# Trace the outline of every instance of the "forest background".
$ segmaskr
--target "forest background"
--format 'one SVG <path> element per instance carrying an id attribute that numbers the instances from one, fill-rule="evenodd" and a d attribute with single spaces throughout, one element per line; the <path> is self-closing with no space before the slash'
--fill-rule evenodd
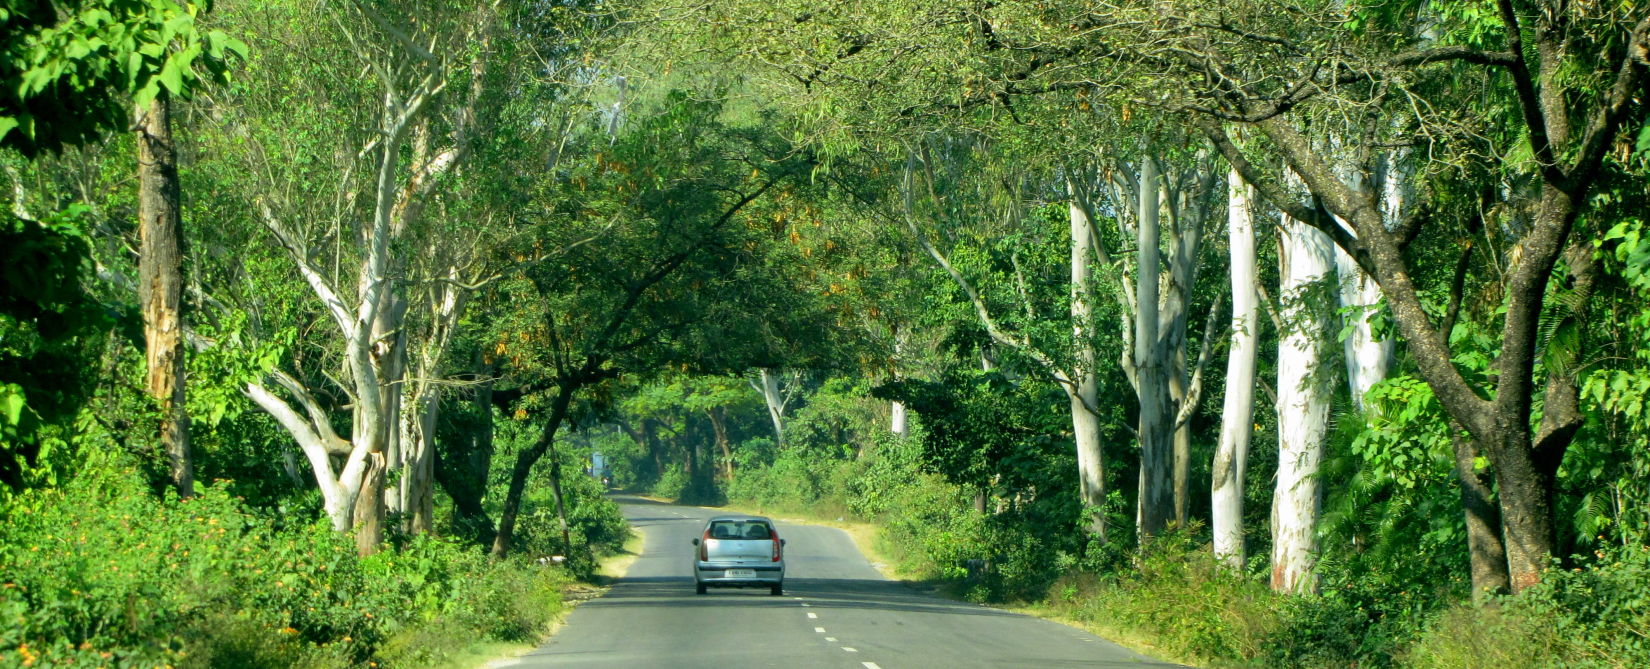
<path id="1" fill-rule="evenodd" d="M 629 535 L 597 477 L 674 499 L 871 522 L 901 574 L 966 597 L 1073 619 L 1169 657 L 1218 666 L 1640 666 L 1650 663 L 1650 415 L 1650 241 L 1644 233 L 1650 149 L 1650 8 L 1626 1 L 1119 2 L 570 2 L 53 0 L 0 7 L 0 141 L 10 192 L 0 234 L 0 659 L 27 666 L 433 665 L 482 642 L 535 641 L 562 606 L 562 591 Z"/>

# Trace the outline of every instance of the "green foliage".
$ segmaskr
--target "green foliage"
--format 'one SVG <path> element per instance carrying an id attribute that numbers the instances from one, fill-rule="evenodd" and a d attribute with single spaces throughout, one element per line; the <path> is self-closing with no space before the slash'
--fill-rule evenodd
<path id="1" fill-rule="evenodd" d="M 171 0 L 9 0 L 0 7 L 0 97 L 0 145 L 30 154 L 90 141 L 106 131 L 123 129 L 129 113 L 124 100 L 129 94 L 139 107 L 162 94 L 185 99 L 205 81 L 224 81 L 232 57 L 247 58 L 247 45 L 219 30 L 200 30 L 196 18 L 211 3 Z"/>
<path id="2" fill-rule="evenodd" d="M 1056 437 L 1070 419 L 1059 412 L 1061 398 L 1050 385 L 1027 381 L 1015 383 L 999 373 L 964 369 L 951 371 L 935 381 L 903 380 L 883 385 L 874 391 L 876 397 L 905 402 L 923 421 L 922 455 L 925 470 L 942 475 L 954 484 L 976 489 L 992 488 L 1007 497 L 1050 480 L 1047 464 L 1067 447 Z"/>
<path id="3" fill-rule="evenodd" d="M 1563 667 L 1605 668 L 1645 666 L 1650 660 L 1650 643 L 1643 632 L 1650 624 L 1650 551 L 1641 546 L 1597 552 L 1597 562 L 1585 568 L 1549 571 L 1539 585 L 1489 607 L 1457 607 L 1438 616 L 1407 653 L 1407 666 L 1430 668 L 1484 666 Z"/>
<path id="4" fill-rule="evenodd" d="M 9 493 L 24 485 L 53 482 L 63 467 L 37 467 L 43 457 L 51 462 L 52 450 L 68 449 L 75 430 L 73 422 L 97 378 L 96 358 L 102 351 L 108 331 L 118 322 L 115 313 L 83 288 L 82 279 L 90 270 L 89 245 L 84 232 L 87 207 L 76 205 L 36 223 L 7 214 L 0 217 L 0 482 L 7 486 L 0 493 Z"/>
<path id="5" fill-rule="evenodd" d="M 354 664 L 394 651 L 398 658 L 432 657 L 453 648 L 411 648 L 398 642 L 429 626 L 465 629 L 468 639 L 522 640 L 535 637 L 560 607 L 561 571 L 518 562 L 493 563 L 477 550 L 435 537 L 422 537 L 369 558 L 357 558 L 352 541 L 322 524 L 263 515 L 226 493 L 226 485 L 202 486 L 201 494 L 188 500 L 155 499 L 128 470 L 104 469 L 81 476 L 60 489 L 28 491 L 8 506 L 0 533 L 0 571 L 7 581 L 0 589 L 0 641 L 8 654 L 22 646 L 43 666 L 98 666 L 165 663 L 180 666 L 273 666 Z"/>
<path id="6" fill-rule="evenodd" d="M 1072 617 L 1110 629 L 1146 635 L 1152 644 L 1184 656 L 1248 663 L 1263 659 L 1271 649 L 1270 632 L 1279 626 L 1278 597 L 1261 584 L 1224 569 L 1208 553 L 1182 533 L 1154 539 L 1129 568 L 1112 575 L 1069 573 L 1055 586 L 1050 605 Z"/>
<path id="7" fill-rule="evenodd" d="M 1366 397 L 1368 412 L 1343 414 L 1328 441 L 1321 476 L 1334 484 L 1328 488 L 1319 531 L 1319 544 L 1323 547 L 1321 574 L 1343 585 L 1381 593 L 1416 592 L 1461 594 L 1464 584 L 1466 534 L 1454 469 L 1454 448 L 1445 415 L 1426 383 L 1407 375 L 1397 375 L 1373 386 Z"/>

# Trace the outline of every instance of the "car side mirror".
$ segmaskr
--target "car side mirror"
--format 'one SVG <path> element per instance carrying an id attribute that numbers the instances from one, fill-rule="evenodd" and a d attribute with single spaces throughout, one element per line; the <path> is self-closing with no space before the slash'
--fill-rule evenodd
<path id="1" fill-rule="evenodd" d="M 692 544 L 696 546 L 700 544 L 700 539 L 698 538 L 693 538 L 692 540 Z"/>
<path id="2" fill-rule="evenodd" d="M 781 546 L 785 546 L 787 544 L 787 540 L 781 538 L 780 542 Z"/>

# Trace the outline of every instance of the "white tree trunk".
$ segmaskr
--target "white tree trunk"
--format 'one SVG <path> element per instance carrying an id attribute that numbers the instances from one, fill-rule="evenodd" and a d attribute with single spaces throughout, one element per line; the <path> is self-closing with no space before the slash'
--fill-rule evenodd
<path id="1" fill-rule="evenodd" d="M 892 401 L 890 407 L 890 429 L 893 434 L 902 438 L 909 436 L 909 431 L 907 409 L 903 403 L 898 401 Z"/>
<path id="2" fill-rule="evenodd" d="M 760 387 L 775 435 L 775 446 L 780 447 L 784 445 L 784 427 L 783 423 L 785 406 L 785 399 L 781 393 L 779 386 L 778 375 L 772 368 L 759 368 Z"/>
<path id="3" fill-rule="evenodd" d="M 1339 278 L 1341 307 L 1351 309 L 1345 312 L 1349 329 L 1343 344 L 1349 392 L 1356 408 L 1361 411 L 1366 410 L 1365 397 L 1370 389 L 1385 378 L 1393 356 L 1394 342 L 1390 337 L 1377 338 L 1372 330 L 1371 319 L 1381 298 L 1381 292 L 1374 280 L 1361 270 L 1350 256 L 1337 247 L 1335 254 L 1335 263 Z"/>
<path id="4" fill-rule="evenodd" d="M 1173 517 L 1172 460 L 1173 406 L 1169 396 L 1169 366 L 1160 331 L 1159 273 L 1160 269 L 1160 185 L 1155 160 L 1141 160 L 1139 169 L 1138 204 L 1135 338 L 1133 344 L 1133 359 L 1139 399 L 1138 429 L 1141 453 L 1137 515 L 1137 530 L 1142 540 L 1161 533 Z"/>
<path id="5" fill-rule="evenodd" d="M 1071 239 L 1070 270 L 1070 313 L 1072 325 L 1075 366 L 1071 373 L 1073 384 L 1062 384 L 1068 394 L 1079 475 L 1080 492 L 1089 520 L 1089 529 L 1097 536 L 1105 538 L 1105 515 L 1103 509 L 1106 497 L 1103 453 L 1100 440 L 1099 421 L 1092 408 L 1098 405 L 1098 391 L 1093 316 L 1095 293 L 1091 260 L 1094 256 L 1092 226 L 1086 212 L 1073 193 L 1068 207 Z"/>
<path id="6" fill-rule="evenodd" d="M 1335 262 L 1338 279 L 1339 298 L 1348 332 L 1343 342 L 1345 365 L 1350 395 L 1355 407 L 1361 411 L 1366 410 L 1365 397 L 1370 388 L 1384 379 L 1393 357 L 1394 343 L 1390 335 L 1377 338 L 1370 322 L 1381 299 L 1381 292 L 1376 282 L 1363 271 L 1352 257 L 1337 246 L 1335 250 Z M 1402 177 L 1388 171 L 1377 186 L 1382 189 L 1383 211 L 1388 229 L 1392 229 L 1402 209 Z M 1357 169 L 1347 169 L 1342 178 L 1355 186 L 1363 186 Z M 1337 222 L 1350 231 L 1353 227 L 1337 217 Z"/>
<path id="7" fill-rule="evenodd" d="M 903 402 L 895 400 L 890 403 L 890 431 L 895 435 L 901 438 L 909 437 L 908 413 L 907 408 Z M 904 348 L 904 340 L 906 336 L 904 330 L 900 329 L 895 332 L 893 344 L 894 350 L 894 368 L 898 371 L 900 358 Z M 893 378 L 898 379 L 900 375 L 896 372 Z"/>
<path id="8" fill-rule="evenodd" d="M 1212 466 L 1211 515 L 1214 553 L 1219 560 L 1234 569 L 1241 569 L 1245 562 L 1243 515 L 1243 500 L 1247 458 L 1252 432 L 1256 355 L 1258 346 L 1259 306 L 1257 291 L 1258 275 L 1250 189 L 1233 169 L 1228 176 L 1228 218 L 1232 299 L 1231 335 L 1220 437 Z"/>
<path id="9" fill-rule="evenodd" d="M 1319 373 L 1326 359 L 1328 319 L 1323 281 L 1333 276 L 1333 244 L 1323 232 L 1285 216 L 1283 222 L 1283 246 L 1280 263 L 1281 316 L 1287 330 L 1279 344 L 1277 397 L 1279 420 L 1279 459 L 1272 517 L 1273 543 L 1271 587 L 1282 592 L 1312 592 L 1317 588 L 1313 570 L 1316 550 L 1315 531 L 1322 498 L 1318 475 L 1326 435 L 1330 394 Z"/>

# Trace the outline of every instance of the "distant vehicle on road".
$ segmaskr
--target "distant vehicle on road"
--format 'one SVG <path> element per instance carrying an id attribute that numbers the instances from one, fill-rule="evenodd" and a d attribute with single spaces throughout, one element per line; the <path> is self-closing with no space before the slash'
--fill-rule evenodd
<path id="1" fill-rule="evenodd" d="M 694 576 L 697 594 L 706 594 L 708 587 L 768 587 L 772 596 L 782 595 L 784 575 L 783 550 L 785 543 L 769 518 L 754 516 L 718 516 L 708 520 L 701 537 L 691 540 L 696 547 Z"/>

